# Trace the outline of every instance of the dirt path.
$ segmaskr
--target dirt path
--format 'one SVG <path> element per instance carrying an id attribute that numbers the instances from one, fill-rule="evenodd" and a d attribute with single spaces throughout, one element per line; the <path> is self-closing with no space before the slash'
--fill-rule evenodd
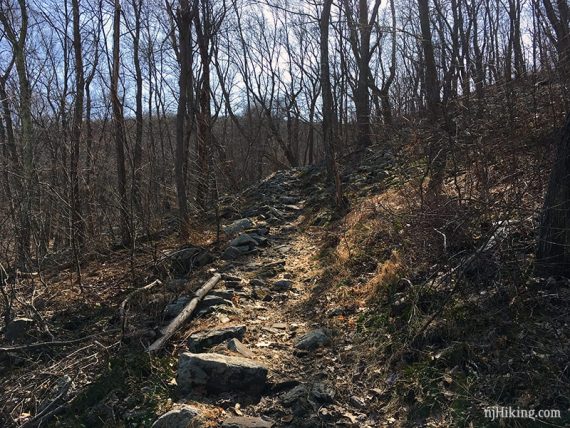
<path id="1" fill-rule="evenodd" d="M 241 342 L 248 348 L 241 354 L 264 364 L 269 370 L 270 385 L 258 403 L 246 405 L 239 395 L 230 397 L 192 396 L 194 401 L 225 407 L 225 417 L 247 415 L 266 418 L 274 422 L 276 426 L 314 427 L 321 426 L 378 426 L 365 412 L 366 398 L 355 379 L 359 368 L 353 364 L 350 357 L 353 346 L 349 333 L 327 328 L 325 315 L 321 313 L 321 301 L 327 297 L 315 294 L 316 284 L 315 274 L 317 246 L 309 233 L 300 231 L 300 224 L 304 221 L 305 203 L 311 188 L 301 182 L 302 171 L 295 170 L 280 173 L 267 180 L 257 188 L 258 194 L 249 195 L 248 200 L 257 202 L 244 211 L 257 227 L 269 227 L 267 247 L 256 247 L 253 254 L 242 256 L 231 262 L 222 262 L 219 269 L 229 281 L 223 281 L 216 289 L 221 292 L 233 292 L 233 307 L 219 306 L 212 313 L 193 321 L 189 334 L 243 324 L 247 330 Z M 223 343 L 206 351 L 228 354 L 227 345 Z M 259 426 L 260 420 L 241 420 L 245 426 Z M 231 280 L 242 279 L 239 285 Z"/>

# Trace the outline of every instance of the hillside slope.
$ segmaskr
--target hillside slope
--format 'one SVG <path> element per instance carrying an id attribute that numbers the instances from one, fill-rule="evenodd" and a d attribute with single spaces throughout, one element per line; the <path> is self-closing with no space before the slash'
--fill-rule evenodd
<path id="1" fill-rule="evenodd" d="M 355 160 L 345 162 L 341 176 L 349 208 L 337 213 L 322 168 L 312 167 L 280 171 L 239 195 L 222 198 L 222 236 L 217 243 L 215 218 L 197 224 L 188 243 L 173 236 L 140 244 L 136 251 L 118 251 L 100 255 L 82 265 L 83 289 L 70 282 L 71 271 L 62 270 L 22 277 L 7 284 L 18 297 L 14 310 L 23 320 L 0 348 L 2 426 L 151 426 L 162 413 L 199 426 L 273 426 L 278 427 L 363 426 L 497 426 L 484 412 L 493 406 L 561 410 L 561 417 L 530 422 L 567 427 L 570 390 L 567 370 L 570 282 L 563 278 L 535 278 L 532 274 L 535 232 L 552 151 L 550 112 L 530 118 L 522 107 L 513 118 L 515 124 L 527 123 L 526 129 L 503 127 L 508 118 L 489 108 L 477 121 L 457 114 L 458 132 L 449 148 L 448 176 L 437 204 L 427 204 L 423 198 L 426 178 L 425 143 L 436 137 L 425 123 L 414 123 L 393 132 Z M 145 349 L 215 271 L 223 277 L 200 305 L 197 314 L 181 328 L 159 353 L 148 354 Z M 180 355 L 190 351 L 203 364 L 190 379 L 182 373 Z M 121 303 L 134 291 L 158 279 L 162 283 L 127 303 L 121 313 Z M 213 354 L 220 354 L 214 369 L 203 361 Z M 505 420 L 517 427 L 529 421 Z M 164 419 L 157 426 L 178 426 Z"/>

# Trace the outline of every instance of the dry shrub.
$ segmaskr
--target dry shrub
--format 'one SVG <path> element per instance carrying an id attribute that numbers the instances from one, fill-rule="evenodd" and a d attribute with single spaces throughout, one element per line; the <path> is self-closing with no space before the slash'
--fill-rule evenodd
<path id="1" fill-rule="evenodd" d="M 390 257 L 386 260 L 378 263 L 376 272 L 368 282 L 367 287 L 370 291 L 371 300 L 379 296 L 385 294 L 387 290 L 399 282 L 406 271 L 406 266 L 402 259 L 398 250 L 392 250 Z"/>

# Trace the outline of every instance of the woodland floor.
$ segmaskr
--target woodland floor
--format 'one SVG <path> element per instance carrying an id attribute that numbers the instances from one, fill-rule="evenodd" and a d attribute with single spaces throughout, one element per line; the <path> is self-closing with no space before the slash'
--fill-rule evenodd
<path id="1" fill-rule="evenodd" d="M 378 426 L 381 416 L 366 409 L 366 403 L 377 398 L 381 392 L 358 380 L 362 375 L 364 360 L 356 361 L 358 345 L 354 340 L 357 313 L 365 308 L 333 306 L 317 282 L 317 271 L 322 269 L 318 256 L 321 227 L 308 227 L 305 206 L 308 193 L 321 188 L 308 185 L 313 180 L 320 180 L 320 176 L 313 171 L 299 169 L 278 173 L 251 191 L 245 198 L 256 226 L 269 226 L 269 246 L 231 262 L 218 259 L 200 271 L 192 272 L 187 280 L 166 281 L 166 289 L 152 295 L 131 309 L 130 334 L 121 341 L 116 306 L 127 293 L 119 285 L 128 282 L 127 254 L 115 253 L 106 257 L 106 261 L 94 260 L 84 267 L 83 294 L 70 279 L 71 272 L 62 272 L 41 281 L 49 281 L 50 286 L 39 284 L 34 289 L 33 304 L 38 311 L 49 317 L 50 333 L 60 340 L 94 335 L 80 344 L 60 348 L 47 346 L 37 352 L 22 353 L 14 351 L 6 354 L 2 386 L 5 396 L 2 406 L 3 416 L 12 419 L 10 425 L 24 425 L 56 396 L 63 375 L 72 377 L 71 401 L 63 405 L 52 424 L 67 426 L 136 426 L 149 424 L 176 401 L 188 401 L 204 409 L 213 427 L 232 414 L 263 415 L 281 426 L 320 426 L 327 423 L 361 426 Z M 175 383 L 176 355 L 185 350 L 185 340 L 192 332 L 243 324 L 247 329 L 243 342 L 254 354 L 254 359 L 269 367 L 269 382 L 274 387 L 255 404 L 241 405 L 239 395 L 216 397 L 202 396 L 178 397 Z M 177 295 L 199 287 L 213 270 L 243 279 L 243 289 L 236 290 L 231 306 L 221 306 L 211 313 L 194 318 L 183 327 L 167 346 L 168 356 L 150 356 L 139 348 L 150 340 L 148 327 L 160 325 L 160 309 Z M 281 394 L 301 384 L 320 385 L 326 390 L 323 403 L 307 401 L 309 408 L 293 410 L 281 402 Z M 317 327 L 330 328 L 331 344 L 313 352 L 295 353 L 294 339 Z M 157 244 L 165 247 L 137 255 L 136 272 L 156 269 L 156 253 L 174 244 L 167 240 Z M 294 283 L 291 290 L 279 292 L 270 289 L 271 282 L 286 278 Z M 267 280 L 267 287 L 253 288 L 248 281 L 254 278 Z M 333 328 L 331 321 L 335 316 L 348 324 L 346 329 Z M 269 223 L 257 214 L 269 206 L 273 209 Z M 214 290 L 225 290 L 224 280 Z M 31 342 L 40 341 L 42 334 L 38 334 Z"/>
<path id="2" fill-rule="evenodd" d="M 335 214 L 321 168 L 300 168 L 278 172 L 239 196 L 222 200 L 223 225 L 247 216 L 258 227 L 269 227 L 268 245 L 228 262 L 220 257 L 231 237 L 222 235 L 221 244 L 216 244 L 213 223 L 196 228 L 188 242 L 209 249 L 214 261 L 181 277 L 172 276 L 170 253 L 187 245 L 173 235 L 141 244 L 135 253 L 125 250 L 91 256 L 82 267 L 82 292 L 69 269 L 22 278 L 14 286 L 19 297 L 15 310 L 36 320 L 34 330 L 13 346 L 45 341 L 83 339 L 63 346 L 46 345 L 32 350 L 4 349 L 0 350 L 0 425 L 9 427 L 38 425 L 38 415 L 54 412 L 44 426 L 125 427 L 149 426 L 177 403 L 188 403 L 200 409 L 210 426 L 220 426 L 231 416 L 247 415 L 264 418 L 276 427 L 381 426 L 483 427 L 504 426 L 570 426 L 569 321 L 570 282 L 562 278 L 532 278 L 529 267 L 534 236 L 532 214 L 539 202 L 540 182 L 521 196 L 532 201 L 519 216 L 505 209 L 514 227 L 505 228 L 498 203 L 488 221 L 502 220 L 489 234 L 474 226 L 480 214 L 467 205 L 429 218 L 405 202 L 406 190 L 420 175 L 424 165 L 398 161 L 399 154 L 378 150 L 359 166 L 344 172 L 342 177 L 351 210 L 345 215 Z M 179 353 L 187 351 L 187 339 L 193 332 L 244 324 L 246 332 L 242 342 L 269 371 L 269 385 L 259 401 L 252 402 L 239 394 L 180 396 L 175 380 Z M 225 275 L 213 290 L 232 293 L 232 300 L 186 322 L 160 353 L 150 355 L 144 350 L 166 323 L 163 309 L 182 295 L 192 295 L 215 271 Z M 489 421 L 483 417 L 483 408 L 493 405 L 562 410 L 562 419 Z M 124 336 L 118 307 L 128 293 L 159 278 L 164 285 L 130 305 Z M 298 352 L 294 344 L 305 332 L 325 328 L 331 343 L 311 352 Z M 528 156 L 541 171 L 544 147 L 535 144 L 503 157 L 513 163 Z M 272 285 L 281 278 L 292 281 L 291 290 L 276 290 Z M 290 397 L 299 384 L 307 387 L 306 397 Z M 224 343 L 206 352 L 230 353 Z M 503 179 L 497 178 L 502 190 L 496 193 L 507 200 Z M 535 165 L 521 160 L 523 175 Z M 61 399 L 56 400 L 64 384 L 70 385 Z M 477 250 L 493 240 L 493 249 Z M 523 180 L 509 169 L 514 180 Z M 448 240 L 442 248 L 441 234 Z"/>

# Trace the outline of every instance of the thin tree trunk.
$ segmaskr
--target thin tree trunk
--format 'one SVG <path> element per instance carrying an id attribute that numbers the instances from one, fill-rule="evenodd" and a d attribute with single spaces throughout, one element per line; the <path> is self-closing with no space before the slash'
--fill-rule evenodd
<path id="1" fill-rule="evenodd" d="M 114 122 L 114 134 L 116 155 L 119 202 L 120 220 L 121 243 L 126 246 L 131 242 L 131 236 L 126 188 L 127 181 L 125 159 L 126 134 L 122 104 L 118 94 L 120 59 L 120 31 L 121 9 L 120 0 L 115 0 L 114 6 L 113 35 L 113 53 L 111 85 L 111 94 Z"/>
<path id="2" fill-rule="evenodd" d="M 560 134 L 555 161 L 551 173 L 546 195 L 540 224 L 535 269 L 537 274 L 542 276 L 559 275 L 570 277 L 570 184 L 567 179 L 570 174 L 570 115 L 569 113 Z"/>

